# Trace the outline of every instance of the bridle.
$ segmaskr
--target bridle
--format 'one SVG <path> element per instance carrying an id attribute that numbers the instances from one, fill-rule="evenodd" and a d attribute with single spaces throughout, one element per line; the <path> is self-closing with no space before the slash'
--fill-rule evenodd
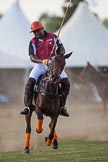
<path id="1" fill-rule="evenodd" d="M 61 68 L 59 71 L 59 67 L 60 66 L 56 67 L 57 63 L 54 67 L 54 65 L 57 60 L 56 61 L 56 57 L 59 61 L 59 58 L 57 58 L 59 56 L 56 56 L 52 57 L 52 58 L 48 66 L 48 70 L 47 71 L 44 75 L 44 76 L 41 81 L 40 84 L 40 91 L 39 91 L 42 95 L 47 96 L 45 95 L 50 95 L 52 97 L 57 96 L 59 93 L 59 88 L 60 80 Z M 56 74 L 57 71 L 57 76 Z"/>

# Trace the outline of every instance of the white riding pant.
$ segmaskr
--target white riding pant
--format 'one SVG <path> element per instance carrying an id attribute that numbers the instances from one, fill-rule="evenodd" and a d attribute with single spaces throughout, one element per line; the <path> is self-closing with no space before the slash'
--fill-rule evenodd
<path id="1" fill-rule="evenodd" d="M 47 70 L 48 68 L 49 67 L 41 63 L 36 63 L 34 67 L 31 71 L 29 75 L 29 78 L 34 78 L 36 81 L 36 83 L 40 75 L 44 74 Z M 67 78 L 68 77 L 64 70 L 63 70 L 61 74 L 60 75 L 61 78 Z"/>

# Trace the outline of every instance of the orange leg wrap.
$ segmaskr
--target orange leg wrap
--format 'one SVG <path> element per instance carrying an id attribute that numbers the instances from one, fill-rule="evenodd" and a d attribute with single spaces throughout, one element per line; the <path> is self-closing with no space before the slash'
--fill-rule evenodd
<path id="1" fill-rule="evenodd" d="M 24 148 L 29 147 L 30 143 L 30 133 L 26 133 L 25 140 L 25 141 L 24 147 L 26 147 Z"/>
<path id="2" fill-rule="evenodd" d="M 47 139 L 46 144 L 48 146 L 50 146 L 52 141 L 53 140 Z"/>
<path id="3" fill-rule="evenodd" d="M 56 131 L 54 131 L 54 135 L 53 140 L 56 140 L 54 139 L 58 140 L 58 135 L 57 137 Z"/>
<path id="4" fill-rule="evenodd" d="M 39 133 L 41 133 L 43 129 L 42 127 L 43 121 L 44 120 L 39 120 L 38 118 L 37 122 L 37 126 L 36 131 Z"/>

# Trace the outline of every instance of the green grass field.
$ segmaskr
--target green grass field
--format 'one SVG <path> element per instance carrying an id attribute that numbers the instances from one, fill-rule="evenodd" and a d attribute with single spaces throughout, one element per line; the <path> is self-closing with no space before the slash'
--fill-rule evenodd
<path id="1" fill-rule="evenodd" d="M 30 154 L 25 154 L 22 152 L 6 152 L 0 153 L 0 162 L 108 162 L 108 143 L 107 141 L 101 142 L 103 141 L 95 141 L 77 140 L 67 139 L 69 138 L 65 139 L 59 139 L 59 146 L 58 150 L 53 150 L 52 147 L 46 147 L 44 143 L 42 143 L 39 149 L 40 150 L 35 150 L 32 148 Z"/>

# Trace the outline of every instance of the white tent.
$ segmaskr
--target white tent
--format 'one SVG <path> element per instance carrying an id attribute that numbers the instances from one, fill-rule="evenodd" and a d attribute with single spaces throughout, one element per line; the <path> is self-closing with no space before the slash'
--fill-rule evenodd
<path id="1" fill-rule="evenodd" d="M 30 24 L 29 22 L 24 15 L 17 3 L 13 3 L 12 5 L 7 12 L 0 20 L 0 51 L 3 51 L 1 52 L 0 53 L 0 68 L 3 67 L 14 67 L 19 68 L 31 66 L 32 65 L 30 62 L 28 54 L 28 49 L 29 41 L 31 38 L 32 34 L 29 33 L 30 29 Z M 5 61 L 6 60 L 8 61 Z"/>
<path id="2" fill-rule="evenodd" d="M 12 68 L 17 68 L 18 69 L 23 68 L 24 69 L 28 67 L 31 67 L 31 65 L 29 61 L 30 60 L 28 60 L 24 58 L 19 58 L 18 56 L 18 58 L 14 56 L 7 54 L 1 51 L 0 52 L 0 69 L 4 69 L 9 68 L 7 69 Z"/>
<path id="3" fill-rule="evenodd" d="M 89 9 L 86 3 L 82 2 L 81 1 L 77 9 L 74 14 L 70 19 L 63 27 L 60 34 L 60 38 L 62 41 L 67 52 L 73 51 L 73 55 L 67 61 L 66 67 L 82 67 L 86 65 L 87 61 L 91 61 L 89 62 L 91 63 L 98 66 L 108 66 L 108 31 L 101 23 L 96 16 L 93 15 Z"/>

